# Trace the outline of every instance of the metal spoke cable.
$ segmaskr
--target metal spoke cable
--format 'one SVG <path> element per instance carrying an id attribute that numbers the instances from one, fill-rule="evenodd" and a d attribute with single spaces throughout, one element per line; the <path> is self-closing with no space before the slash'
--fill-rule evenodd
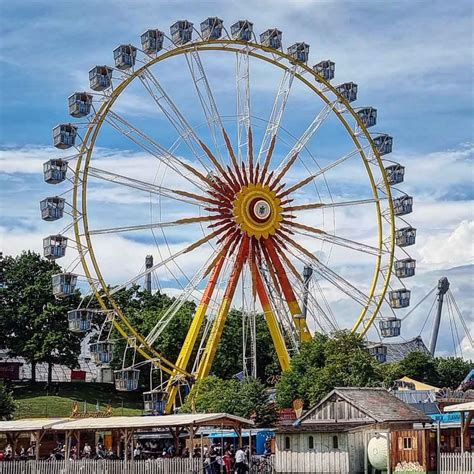
<path id="1" fill-rule="evenodd" d="M 450 298 L 454 308 L 460 320 L 463 327 L 465 333 L 471 345 L 471 347 L 474 347 L 474 342 L 469 329 L 463 316 L 462 313 L 459 308 L 453 294 L 450 289 L 449 291 L 448 289 L 448 298 Z"/>
<path id="2" fill-rule="evenodd" d="M 150 345 L 154 343 L 176 314 L 197 288 L 197 287 L 201 282 L 204 276 L 204 272 L 209 264 L 215 256 L 215 252 L 199 269 L 183 290 L 181 294 L 165 312 L 158 322 L 152 329 L 146 337 L 145 340 Z"/>
<path id="3" fill-rule="evenodd" d="M 156 103 L 162 112 L 178 133 L 181 138 L 186 144 L 192 153 L 207 172 L 210 171 L 206 164 L 202 158 L 206 155 L 201 153 L 201 149 L 199 143 L 199 138 L 194 130 L 156 78 L 151 71 L 145 70 L 139 77 L 145 88 Z M 158 93 L 154 93 L 153 86 Z"/>
<path id="4" fill-rule="evenodd" d="M 295 250 L 299 253 L 296 254 L 292 251 L 290 251 L 291 254 L 305 265 L 310 263 L 313 267 L 313 270 L 319 274 L 323 278 L 362 306 L 366 306 L 369 302 L 368 297 L 338 274 L 330 269 L 319 261 L 316 256 L 312 256 L 311 262 L 308 262 L 308 255 L 304 254 L 298 249 Z"/>
<path id="5" fill-rule="evenodd" d="M 114 233 L 128 232 L 144 230 L 158 228 L 165 228 L 191 224 L 205 221 L 209 221 L 209 219 L 205 217 L 201 218 L 185 218 L 175 221 L 166 222 L 158 223 L 153 223 L 140 225 L 119 227 L 111 228 L 97 229 L 89 231 L 89 235 L 94 235 Z"/>
<path id="6" fill-rule="evenodd" d="M 249 60 L 248 47 L 236 53 L 236 88 L 237 110 L 237 156 L 240 163 L 245 155 L 243 149 L 248 146 L 249 140 L 248 134 L 251 124 L 251 108 Z"/>
<path id="7" fill-rule="evenodd" d="M 274 101 L 267 127 L 255 163 L 258 164 L 264 155 L 265 156 L 270 149 L 272 140 L 278 133 L 286 106 L 296 72 L 298 71 L 299 66 L 295 63 L 291 69 L 285 69 L 284 73 L 279 85 Z"/>
<path id="8" fill-rule="evenodd" d="M 437 287 L 438 286 L 435 286 L 412 308 L 411 307 L 410 311 L 401 318 L 398 318 L 402 321 L 403 321 L 411 315 L 427 298 L 436 291 Z"/>
<path id="9" fill-rule="evenodd" d="M 90 167 L 88 171 L 89 176 L 116 184 L 143 191 L 147 193 L 154 194 L 163 197 L 202 207 L 207 205 L 203 202 L 198 201 L 191 198 L 187 198 L 178 194 L 179 191 L 156 185 L 136 179 L 101 169 Z"/>
<path id="10" fill-rule="evenodd" d="M 297 141 L 292 148 L 283 159 L 280 163 L 276 169 L 275 174 L 278 174 L 281 170 L 291 159 L 295 154 L 299 154 L 301 151 L 315 135 L 329 115 L 333 108 L 337 104 L 337 100 L 331 103 L 324 106 L 305 131 Z"/>
<path id="11" fill-rule="evenodd" d="M 220 140 L 221 132 L 224 128 L 222 122 L 211 88 L 197 49 L 195 49 L 185 54 L 185 58 L 194 83 L 197 94 L 202 107 L 215 148 L 218 160 L 221 164 L 226 162 L 222 159 Z"/>
<path id="12" fill-rule="evenodd" d="M 381 198 L 377 199 L 371 198 L 369 199 L 364 199 L 349 201 L 338 202 L 328 203 L 312 203 L 297 205 L 288 206 L 287 209 L 292 212 L 299 211 L 319 209 L 332 208 L 349 206 L 376 203 L 386 199 L 387 198 Z"/>
<path id="13" fill-rule="evenodd" d="M 323 231 L 319 233 L 312 233 L 294 229 L 293 232 L 299 235 L 312 238 L 320 241 L 329 242 L 334 244 L 340 246 L 354 250 L 368 254 L 377 256 L 380 255 L 380 250 L 374 247 L 362 243 L 327 233 Z"/>
<path id="14" fill-rule="evenodd" d="M 426 317 L 419 333 L 419 337 L 423 331 L 427 323 L 430 318 L 434 307 L 436 303 L 436 298 L 435 298 Z M 401 318 L 402 322 L 406 317 L 405 315 L 405 318 Z"/>
<path id="15" fill-rule="evenodd" d="M 192 167 L 175 156 L 168 150 L 149 137 L 143 132 L 132 125 L 122 117 L 115 112 L 110 111 L 106 122 L 137 145 L 149 153 L 178 174 L 195 186 L 203 190 L 207 189 L 203 185 L 198 183 L 195 178 L 203 175 Z M 117 123 L 118 122 L 127 128 L 123 130 Z M 190 177 L 194 174 L 194 178 Z M 203 178 L 200 180 L 204 182 Z M 188 171 L 188 175 L 185 171 Z"/>
<path id="16" fill-rule="evenodd" d="M 352 157 L 363 151 L 369 147 L 369 145 L 359 148 L 357 148 L 349 153 L 334 161 L 305 178 L 289 188 L 279 196 L 283 197 L 293 192 L 311 182 L 318 177 L 325 174 L 327 172 L 343 163 Z"/>

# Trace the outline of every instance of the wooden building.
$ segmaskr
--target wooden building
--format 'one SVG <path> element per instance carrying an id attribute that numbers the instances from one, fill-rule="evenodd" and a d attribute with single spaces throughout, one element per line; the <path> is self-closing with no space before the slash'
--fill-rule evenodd
<path id="1" fill-rule="evenodd" d="M 276 472 L 287 473 L 371 473 L 376 469 L 393 471 L 401 462 L 412 463 L 427 472 L 436 472 L 436 430 L 431 428 L 431 418 L 395 397 L 386 390 L 379 388 L 336 388 L 292 425 L 279 427 L 276 436 Z M 415 423 L 424 428 L 414 429 Z"/>

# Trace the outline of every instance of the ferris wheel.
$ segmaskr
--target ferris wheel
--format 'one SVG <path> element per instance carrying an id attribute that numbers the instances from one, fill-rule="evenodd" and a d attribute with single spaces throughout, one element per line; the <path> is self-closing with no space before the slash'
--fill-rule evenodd
<path id="1" fill-rule="evenodd" d="M 283 371 L 289 368 L 292 354 L 316 332 L 330 333 L 344 326 L 366 338 L 370 330 L 380 338 L 399 336 L 401 323 L 395 312 L 409 305 L 410 293 L 402 281 L 415 274 L 415 262 L 405 249 L 415 243 L 416 230 L 402 218 L 412 211 L 413 199 L 397 187 L 404 179 L 404 166 L 389 159 L 393 138 L 385 132 L 372 132 L 377 122 L 377 109 L 367 106 L 355 107 L 359 86 L 351 81 L 334 86 L 335 63 L 327 59 L 309 67 L 309 45 L 301 41 L 284 49 L 279 29 L 268 29 L 257 38 L 250 20 L 236 21 L 228 32 L 220 18 L 207 18 L 198 31 L 189 20 L 176 21 L 168 35 L 155 28 L 142 33 L 140 45 L 122 44 L 113 51 L 114 66 L 95 66 L 89 71 L 90 92 L 76 92 L 69 97 L 69 113 L 80 121 L 56 125 L 53 131 L 54 146 L 74 152 L 44 163 L 45 182 L 54 184 L 70 181 L 73 188 L 58 196 L 48 197 L 41 202 L 42 218 L 51 222 L 69 214 L 73 221 L 59 233 L 44 238 L 44 256 L 54 259 L 64 257 L 68 246 L 77 250 L 78 258 L 71 261 L 64 273 L 53 276 L 53 291 L 58 298 L 74 293 L 78 280 L 85 278 L 100 306 L 100 311 L 81 306 L 68 314 L 71 330 L 87 333 L 99 319 L 98 339 L 90 347 L 93 360 L 105 368 L 111 361 L 115 333 L 124 338 L 133 362 L 114 374 L 118 390 L 136 390 L 142 365 L 161 373 L 160 382 L 144 396 L 149 410 L 169 412 L 178 402 L 180 387 L 209 376 L 230 309 L 238 306 L 243 316 L 263 314 Z M 138 333 L 113 295 L 146 277 L 150 285 L 150 274 L 158 275 L 162 292 L 170 291 L 175 298 L 147 335 Z M 177 360 L 171 360 L 154 344 L 186 301 L 196 300 L 197 308 Z M 140 269 L 134 251 L 144 248 L 156 258 Z M 114 253 L 110 248 L 118 242 L 123 246 Z M 66 203 L 66 193 L 72 193 L 72 202 Z M 82 275 L 75 270 L 80 262 Z"/>

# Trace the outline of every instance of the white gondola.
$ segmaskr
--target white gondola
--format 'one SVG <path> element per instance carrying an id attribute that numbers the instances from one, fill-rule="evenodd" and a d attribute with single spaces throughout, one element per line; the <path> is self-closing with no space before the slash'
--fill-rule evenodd
<path id="1" fill-rule="evenodd" d="M 76 309 L 68 312 L 68 325 L 69 331 L 79 334 L 88 332 L 91 330 L 94 313 L 92 310 L 84 309 Z"/>
<path id="2" fill-rule="evenodd" d="M 75 142 L 77 134 L 77 127 L 71 124 L 60 124 L 53 128 L 53 143 L 56 148 L 63 149 L 67 149 L 75 145 Z"/>
<path id="3" fill-rule="evenodd" d="M 201 33 L 204 40 L 213 39 L 218 39 L 221 37 L 223 28 L 223 22 L 220 18 L 216 17 L 210 17 L 200 23 Z"/>
<path id="4" fill-rule="evenodd" d="M 52 276 L 53 295 L 59 298 L 70 296 L 74 293 L 76 287 L 77 281 L 77 275 L 72 273 L 61 273 Z"/>
<path id="5" fill-rule="evenodd" d="M 244 41 L 251 41 L 253 34 L 253 23 L 247 20 L 239 20 L 231 26 L 231 35 L 233 39 Z"/>
<path id="6" fill-rule="evenodd" d="M 413 197 L 409 196 L 403 196 L 393 200 L 393 203 L 394 213 L 396 216 L 400 216 L 408 214 L 412 212 L 413 208 Z"/>
<path id="7" fill-rule="evenodd" d="M 377 111 L 375 108 L 371 107 L 365 107 L 358 110 L 357 109 L 357 114 L 362 122 L 366 128 L 372 127 L 372 126 L 376 125 L 377 115 Z"/>
<path id="8" fill-rule="evenodd" d="M 138 389 L 140 370 L 131 368 L 126 368 L 128 369 L 123 369 L 114 371 L 115 387 L 117 391 L 134 391 Z"/>
<path id="9" fill-rule="evenodd" d="M 44 257 L 53 260 L 60 258 L 65 256 L 67 246 L 68 238 L 62 235 L 58 234 L 59 235 L 51 235 L 43 239 L 43 253 Z"/>
<path id="10" fill-rule="evenodd" d="M 392 137 L 388 135 L 384 134 L 378 136 L 373 139 L 374 144 L 376 147 L 380 156 L 382 156 L 391 153 L 393 148 L 393 137 Z"/>
<path id="11" fill-rule="evenodd" d="M 308 61 L 309 55 L 309 45 L 303 42 L 299 42 L 290 46 L 287 50 L 287 54 L 297 61 L 305 63 Z"/>
<path id="12" fill-rule="evenodd" d="M 91 89 L 97 91 L 102 91 L 107 89 L 111 87 L 112 83 L 112 76 L 113 68 L 106 66 L 96 66 L 89 71 L 89 80 Z"/>
<path id="13" fill-rule="evenodd" d="M 396 337 L 400 336 L 401 330 L 401 319 L 394 317 L 380 320 L 379 325 L 380 332 L 382 337 Z"/>
<path id="14" fill-rule="evenodd" d="M 114 57 L 115 65 L 118 69 L 123 70 L 129 69 L 135 65 L 136 56 L 137 48 L 131 45 L 119 45 L 113 52 Z"/>
<path id="15" fill-rule="evenodd" d="M 335 76 L 335 63 L 329 60 L 325 60 L 313 66 L 313 70 L 319 75 L 323 77 L 324 79 L 328 81 L 332 80 Z"/>
<path id="16" fill-rule="evenodd" d="M 57 196 L 52 197 L 48 197 L 41 201 L 40 204 L 41 216 L 43 220 L 48 221 L 54 221 L 62 218 L 63 216 L 65 204 L 65 199 Z"/>
<path id="17" fill-rule="evenodd" d="M 163 415 L 165 410 L 166 405 L 168 396 L 166 391 L 162 390 L 154 390 L 143 393 L 144 412 L 148 414 L 159 415 Z"/>
<path id="18" fill-rule="evenodd" d="M 91 361 L 97 365 L 108 364 L 113 360 L 113 354 L 114 346 L 113 342 L 105 341 L 100 341 L 98 342 L 90 343 L 89 348 L 90 353 L 91 357 Z"/>
<path id="19" fill-rule="evenodd" d="M 407 227 L 396 230 L 395 235 L 396 245 L 399 247 L 405 247 L 410 246 L 415 244 L 416 240 L 416 229 L 412 227 Z"/>
<path id="20" fill-rule="evenodd" d="M 187 20 L 180 20 L 173 24 L 170 28 L 171 37 L 172 41 L 175 45 L 182 45 L 192 41 L 193 24 Z"/>
<path id="21" fill-rule="evenodd" d="M 392 165 L 385 167 L 385 172 L 387 176 L 388 183 L 391 185 L 394 185 L 402 183 L 404 181 L 405 167 L 397 163 L 397 164 Z"/>
<path id="22" fill-rule="evenodd" d="M 43 164 L 43 169 L 44 179 L 46 183 L 51 184 L 58 184 L 66 179 L 68 165 L 66 161 L 59 159 L 51 159 Z"/>
<path id="23" fill-rule="evenodd" d="M 159 52 L 163 49 L 164 34 L 162 31 L 155 29 L 151 29 L 144 32 L 141 36 L 141 41 L 142 49 L 145 54 L 151 54 Z"/>
<path id="24" fill-rule="evenodd" d="M 390 291 L 388 296 L 390 306 L 394 309 L 407 308 L 410 304 L 410 297 L 411 291 L 407 289 L 404 288 Z"/>
<path id="25" fill-rule="evenodd" d="M 358 85 L 352 82 L 347 82 L 349 83 L 343 83 L 336 87 L 336 91 L 346 100 L 349 102 L 352 102 L 357 100 Z"/>
<path id="26" fill-rule="evenodd" d="M 368 350 L 369 354 L 373 356 L 377 361 L 381 363 L 385 363 L 387 358 L 387 346 L 386 346 L 382 344 L 375 344 L 368 346 Z"/>
<path id="27" fill-rule="evenodd" d="M 409 258 L 398 260 L 394 261 L 394 267 L 395 275 L 399 278 L 406 278 L 411 277 L 415 275 L 416 264 L 416 260 Z"/>
<path id="28" fill-rule="evenodd" d="M 264 46 L 270 47 L 274 49 L 280 49 L 282 45 L 282 32 L 276 28 L 272 28 L 265 31 L 260 35 L 260 43 Z"/>
<path id="29" fill-rule="evenodd" d="M 86 117 L 90 113 L 93 99 L 93 96 L 85 92 L 77 92 L 68 97 L 68 104 L 69 114 L 76 118 Z"/>

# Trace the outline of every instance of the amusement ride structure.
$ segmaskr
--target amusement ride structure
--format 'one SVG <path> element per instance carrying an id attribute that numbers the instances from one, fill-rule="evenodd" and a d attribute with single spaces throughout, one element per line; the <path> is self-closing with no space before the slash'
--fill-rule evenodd
<path id="1" fill-rule="evenodd" d="M 394 139 L 386 133 L 369 132 L 377 123 L 377 110 L 372 107 L 354 107 L 359 87 L 351 81 L 334 86 L 335 64 L 328 59 L 309 67 L 309 45 L 301 41 L 283 49 L 281 30 L 269 29 L 256 38 L 251 21 L 239 20 L 227 32 L 220 18 L 207 18 L 198 29 L 186 19 L 172 24 L 169 35 L 152 28 L 141 35 L 141 45 L 122 44 L 114 50 L 114 66 L 95 66 L 89 71 L 90 92 L 76 92 L 69 97 L 69 113 L 79 121 L 57 125 L 53 131 L 54 146 L 74 152 L 44 163 L 44 180 L 52 185 L 70 181 L 73 188 L 41 202 L 42 219 L 53 222 L 70 213 L 73 221 L 59 233 L 44 238 L 44 255 L 52 260 L 65 256 L 67 246 L 77 249 L 78 255 L 61 274 L 53 276 L 53 293 L 60 299 L 72 294 L 84 276 L 101 309 L 97 310 L 84 305 L 69 313 L 70 330 L 85 334 L 100 320 L 97 338 L 90 346 L 91 358 L 104 368 L 111 362 L 116 335 L 127 341 L 123 365 L 114 375 L 117 390 L 136 390 L 141 368 L 147 366 L 161 374 L 158 381 L 151 376 L 151 390 L 144 394 L 146 411 L 166 414 L 179 404 L 180 388 L 209 375 L 231 306 L 239 306 L 249 322 L 259 313 L 264 316 L 283 371 L 289 368 L 291 355 L 317 331 L 331 333 L 350 318 L 351 330 L 365 338 L 370 329 L 382 339 L 400 335 L 401 321 L 395 312 L 410 305 L 410 291 L 403 282 L 415 274 L 415 262 L 405 250 L 415 243 L 416 230 L 403 219 L 412 211 L 413 199 L 397 187 L 404 179 L 404 166 L 388 159 Z M 138 333 L 113 295 L 141 280 L 152 291 L 151 274 L 161 275 L 179 293 L 148 335 Z M 146 232 L 153 235 L 155 259 L 148 257 L 146 266 L 122 283 L 107 283 L 103 266 L 110 258 L 102 257 L 108 238 Z M 91 197 L 101 186 L 150 198 L 151 222 L 129 224 L 122 213 L 104 211 L 110 200 Z M 195 298 L 199 303 L 177 360 L 171 360 L 154 344 L 184 303 Z M 136 177 L 133 153 L 124 153 L 122 161 L 130 166 L 106 169 L 107 159 L 100 150 L 99 137 L 116 133 L 121 147 L 129 146 L 145 154 L 156 167 L 149 180 Z M 133 124 L 121 97 L 140 87 L 160 116 L 155 125 L 143 122 Z M 261 91 L 252 96 L 252 70 L 260 75 L 265 66 L 267 84 L 278 74 L 267 120 L 256 117 Z M 292 91 L 299 97 L 298 120 L 300 124 L 311 114 L 302 131 L 290 132 L 282 125 Z M 165 66 L 170 61 L 178 83 L 186 76 L 189 86 L 174 92 L 165 86 Z M 330 173 L 337 173 L 339 186 L 356 178 L 363 184 L 334 193 L 329 190 Z M 343 216 L 356 216 L 356 229 L 346 224 L 339 235 L 334 225 L 338 211 Z M 329 133 L 320 141 L 330 144 L 315 157 L 310 146 L 326 127 Z M 194 90 L 195 106 L 178 105 L 172 95 L 189 97 Z M 348 262 L 361 263 L 366 273 L 361 279 Z M 223 77 L 225 60 L 232 62 L 233 77 Z M 348 301 L 344 309 L 332 309 L 330 300 Z M 224 103 L 232 113 L 221 113 L 218 103 Z M 103 227 L 111 216 L 119 224 Z M 339 312 L 353 311 L 343 322 Z M 84 275 L 74 272 L 80 262 Z M 71 191 L 71 204 L 64 196 Z"/>

